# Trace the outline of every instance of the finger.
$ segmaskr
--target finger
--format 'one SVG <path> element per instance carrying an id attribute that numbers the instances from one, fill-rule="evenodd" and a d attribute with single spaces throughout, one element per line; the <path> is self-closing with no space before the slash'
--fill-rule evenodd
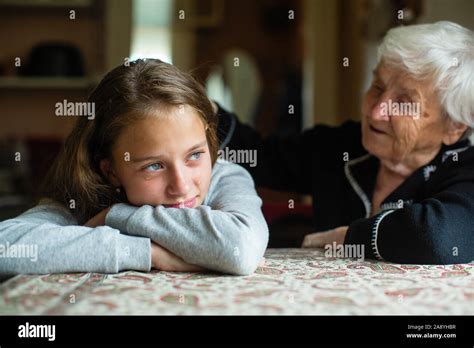
<path id="1" fill-rule="evenodd" d="M 323 246 L 324 242 L 324 238 L 323 233 L 315 233 L 307 235 L 306 235 L 303 241 L 302 247 L 305 248 L 314 248 Z"/>
<path id="2" fill-rule="evenodd" d="M 206 269 L 199 266 L 191 265 L 190 265 L 191 267 L 189 271 L 187 272 L 202 272 L 206 271 Z"/>
<path id="3" fill-rule="evenodd" d="M 91 227 L 91 228 L 95 227 L 94 222 L 90 220 L 88 221 L 83 225 L 86 227 Z"/>

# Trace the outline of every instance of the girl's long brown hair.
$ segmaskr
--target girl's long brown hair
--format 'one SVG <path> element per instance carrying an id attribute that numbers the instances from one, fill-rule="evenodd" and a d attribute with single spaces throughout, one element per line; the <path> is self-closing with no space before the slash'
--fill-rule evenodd
<path id="1" fill-rule="evenodd" d="M 95 103 L 95 117 L 92 121 L 85 117 L 80 117 L 66 140 L 64 145 L 44 181 L 41 197 L 51 199 L 67 207 L 81 225 L 103 209 L 119 202 L 126 202 L 125 194 L 118 194 L 102 173 L 99 166 L 102 159 L 112 160 L 112 147 L 124 129 L 156 108 L 173 106 L 188 105 L 194 108 L 207 126 L 206 134 L 213 165 L 217 157 L 218 141 L 216 134 L 217 118 L 202 86 L 191 76 L 168 64 L 156 59 L 140 59 L 115 68 L 104 77 L 88 98 L 88 103 Z"/>

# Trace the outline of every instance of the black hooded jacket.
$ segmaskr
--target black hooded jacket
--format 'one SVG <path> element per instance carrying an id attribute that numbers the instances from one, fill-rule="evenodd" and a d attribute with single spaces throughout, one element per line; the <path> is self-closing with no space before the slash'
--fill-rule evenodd
<path id="1" fill-rule="evenodd" d="M 378 213 L 370 217 L 371 202 L 380 161 L 362 147 L 360 123 L 349 121 L 337 127 L 318 125 L 297 135 L 286 137 L 270 136 L 263 138 L 253 129 L 239 122 L 236 116 L 219 107 L 219 119 L 218 134 L 222 148 L 257 150 L 257 166 L 241 163 L 252 175 L 257 185 L 277 190 L 298 192 L 312 195 L 315 231 L 324 231 L 341 226 L 349 226 L 344 244 L 364 244 L 365 257 L 401 263 L 428 264 L 444 264 L 467 263 L 474 260 L 474 148 L 467 139 L 450 146 L 443 146 L 435 158 L 428 164 L 418 169 L 384 200 Z"/>

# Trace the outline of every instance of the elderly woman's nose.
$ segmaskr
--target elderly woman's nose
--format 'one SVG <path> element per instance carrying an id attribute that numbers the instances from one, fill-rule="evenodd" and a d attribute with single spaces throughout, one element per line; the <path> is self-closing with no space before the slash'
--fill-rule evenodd
<path id="1" fill-rule="evenodd" d="M 390 110 L 389 105 L 390 105 L 389 98 L 379 98 L 373 105 L 370 114 L 371 118 L 377 121 L 389 121 L 390 114 Z"/>

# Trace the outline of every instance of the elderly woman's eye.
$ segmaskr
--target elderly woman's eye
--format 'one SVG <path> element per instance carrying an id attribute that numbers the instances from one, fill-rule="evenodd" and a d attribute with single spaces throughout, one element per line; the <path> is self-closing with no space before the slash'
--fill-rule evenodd
<path id="1" fill-rule="evenodd" d="M 143 168 L 148 171 L 156 171 L 161 169 L 164 167 L 160 164 L 158 163 L 154 163 L 150 165 L 146 166 L 148 167 Z"/>
<path id="2" fill-rule="evenodd" d="M 397 98 L 399 102 L 411 102 L 411 100 L 410 96 L 406 95 L 402 95 Z"/>
<path id="3" fill-rule="evenodd" d="M 377 91 L 381 91 L 383 90 L 382 86 L 376 83 L 373 83 L 372 86 L 373 89 Z"/>

